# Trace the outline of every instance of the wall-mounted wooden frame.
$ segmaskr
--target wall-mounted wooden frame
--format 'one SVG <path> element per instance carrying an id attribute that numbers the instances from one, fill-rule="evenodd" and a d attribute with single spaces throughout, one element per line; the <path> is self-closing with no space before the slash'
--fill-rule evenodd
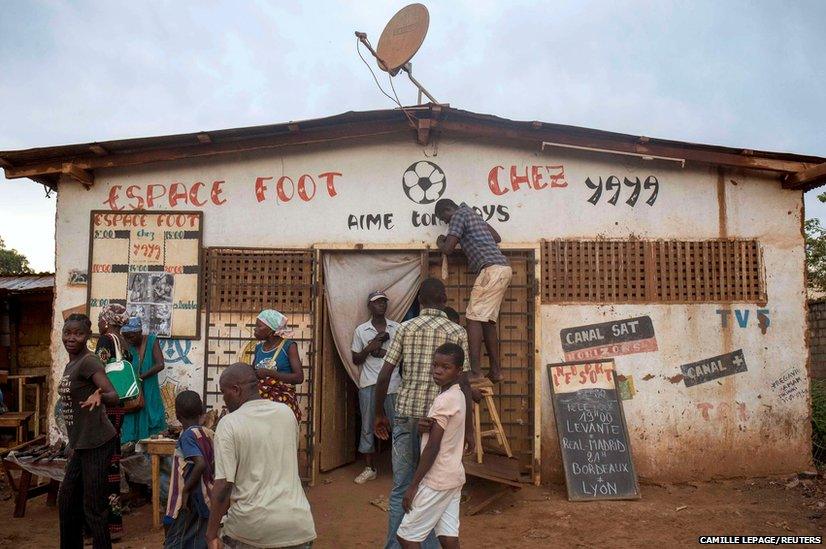
<path id="1" fill-rule="evenodd" d="M 126 306 L 131 314 L 139 314 L 152 332 L 162 337 L 181 339 L 200 339 L 201 324 L 200 317 L 203 279 L 203 213 L 199 211 L 129 211 L 91 210 L 90 217 L 88 267 L 87 311 L 93 322 L 107 303 L 118 303 Z"/>

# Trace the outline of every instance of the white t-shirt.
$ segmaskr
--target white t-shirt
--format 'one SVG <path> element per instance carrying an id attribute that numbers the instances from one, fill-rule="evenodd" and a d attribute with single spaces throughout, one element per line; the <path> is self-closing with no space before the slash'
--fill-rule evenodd
<path id="1" fill-rule="evenodd" d="M 384 359 L 376 357 L 369 354 L 361 366 L 359 382 L 360 389 L 376 384 L 378 376 L 384 364 Z M 372 324 L 371 320 L 368 321 L 358 326 L 354 332 L 352 347 L 352 351 L 357 353 L 362 351 L 378 333 L 376 329 Z M 387 319 L 387 326 L 386 330 L 391 337 L 382 344 L 382 349 L 387 350 L 400 324 L 391 320 Z M 393 394 L 397 392 L 401 382 L 401 378 L 398 372 L 398 368 L 394 368 L 389 385 L 388 394 Z"/>
<path id="2" fill-rule="evenodd" d="M 221 419 L 214 435 L 215 459 L 215 477 L 234 484 L 231 496 L 231 505 L 224 520 L 222 534 L 246 544 L 258 547 L 284 547 L 303 544 L 316 539 L 313 517 L 299 477 L 297 455 L 298 425 L 294 414 L 288 406 L 264 399 L 245 402 L 240 408 Z"/>

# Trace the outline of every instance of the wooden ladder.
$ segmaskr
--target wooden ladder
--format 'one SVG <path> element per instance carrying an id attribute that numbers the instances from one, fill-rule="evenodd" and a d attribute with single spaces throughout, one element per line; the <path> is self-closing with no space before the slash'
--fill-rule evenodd
<path id="1" fill-rule="evenodd" d="M 504 431 L 493 397 L 493 384 L 486 378 L 471 381 L 472 388 L 479 390 L 482 396 L 482 401 L 487 407 L 489 415 L 493 424 L 493 428 L 485 431 L 481 431 L 481 414 L 480 403 L 474 402 L 473 407 L 476 450 L 476 461 L 481 464 L 483 461 L 484 450 L 482 444 L 482 439 L 488 437 L 495 437 L 498 443 L 503 449 L 509 458 L 513 457 L 512 451 Z"/>

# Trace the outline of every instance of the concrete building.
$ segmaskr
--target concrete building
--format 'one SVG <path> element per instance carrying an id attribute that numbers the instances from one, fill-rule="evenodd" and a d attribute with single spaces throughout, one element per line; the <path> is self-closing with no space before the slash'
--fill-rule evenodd
<path id="1" fill-rule="evenodd" d="M 211 405 L 218 404 L 217 374 L 247 350 L 257 309 L 269 305 L 287 312 L 299 335 L 307 379 L 300 391 L 306 413 L 301 442 L 306 476 L 346 463 L 353 458 L 356 415 L 353 389 L 330 336 L 330 306 L 324 301 L 325 257 L 335 254 L 404 254 L 421 259 L 421 273 L 440 274 L 440 258 L 431 248 L 444 229 L 433 216 L 433 201 L 442 197 L 470 203 L 499 231 L 516 273 L 499 322 L 505 380 L 497 396 L 500 413 L 526 479 L 550 481 L 559 478 L 561 463 L 545 365 L 567 360 L 614 356 L 637 472 L 644 478 L 670 481 L 793 472 L 808 467 L 811 458 L 807 361 L 803 223 L 803 192 L 826 182 L 822 158 L 684 143 L 538 122 L 517 122 L 438 105 L 345 114 L 322 119 L 257 127 L 6 152 L 0 154 L 7 177 L 27 177 L 58 190 L 55 310 L 59 312 L 89 303 L 93 315 L 107 297 L 97 297 L 95 287 L 115 284 L 129 302 L 126 260 L 106 260 L 115 232 L 146 228 L 144 214 L 181 214 L 149 220 L 167 235 L 157 250 L 148 236 L 129 252 L 128 264 L 163 264 L 146 272 L 174 276 L 174 305 L 158 315 L 159 328 L 174 336 L 163 341 L 169 369 L 164 384 L 168 395 L 185 386 L 203 393 Z M 473 281 L 459 258 L 453 258 L 447 281 L 451 305 L 462 312 Z M 52 337 L 52 376 L 58 376 L 67 359 L 60 342 L 61 315 L 55 315 Z M 68 283 L 88 272 L 91 288 Z M 178 233 L 192 243 L 171 246 Z"/>

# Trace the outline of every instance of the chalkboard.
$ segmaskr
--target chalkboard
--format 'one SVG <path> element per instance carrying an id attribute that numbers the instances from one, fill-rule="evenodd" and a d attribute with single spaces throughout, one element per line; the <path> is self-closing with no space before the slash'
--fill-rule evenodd
<path id="1" fill-rule="evenodd" d="M 640 499 L 639 486 L 633 464 L 625 419 L 617 388 L 613 359 L 553 364 L 548 366 L 555 418 L 566 479 L 569 501 Z"/>

